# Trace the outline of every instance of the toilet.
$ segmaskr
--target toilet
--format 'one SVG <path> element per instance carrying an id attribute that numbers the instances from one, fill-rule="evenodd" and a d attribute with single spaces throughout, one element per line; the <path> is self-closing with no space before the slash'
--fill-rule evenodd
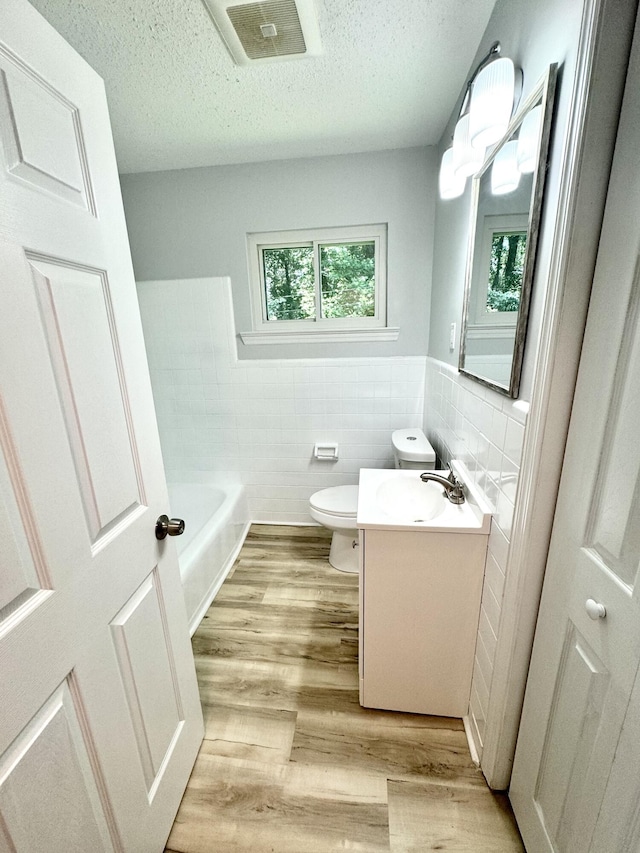
<path id="1" fill-rule="evenodd" d="M 402 469 L 429 470 L 434 470 L 436 466 L 436 454 L 431 444 L 421 429 L 413 428 L 395 430 L 392 434 L 392 442 L 394 457 L 394 467 Z"/>
<path id="2" fill-rule="evenodd" d="M 342 572 L 357 573 L 359 569 L 358 550 L 358 533 L 356 523 L 358 499 L 358 485 L 344 485 L 320 490 L 314 493 L 310 498 L 309 506 L 310 516 L 317 522 L 333 532 L 329 558 L 330 565 Z M 435 451 L 421 429 L 415 428 L 407 428 L 394 431 L 391 436 L 395 468 L 427 470 L 434 469 L 436 464 Z"/>

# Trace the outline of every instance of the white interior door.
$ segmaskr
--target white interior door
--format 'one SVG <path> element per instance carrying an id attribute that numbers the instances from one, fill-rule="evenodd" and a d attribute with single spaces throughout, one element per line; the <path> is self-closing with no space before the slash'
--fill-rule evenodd
<path id="1" fill-rule="evenodd" d="M 168 505 L 104 91 L 101 80 L 25 0 L 1 0 L 0 11 L 0 682 L 0 850 L 17 852 L 162 851 L 202 737 L 202 719 L 174 545 L 155 540 L 155 521 Z"/>
<path id="2" fill-rule="evenodd" d="M 640 849 L 640 722 L 638 668 L 640 657 L 640 438 L 640 188 L 640 40 L 637 26 L 628 74 L 558 502 L 510 791 L 511 801 L 528 850 L 615 853 Z"/>

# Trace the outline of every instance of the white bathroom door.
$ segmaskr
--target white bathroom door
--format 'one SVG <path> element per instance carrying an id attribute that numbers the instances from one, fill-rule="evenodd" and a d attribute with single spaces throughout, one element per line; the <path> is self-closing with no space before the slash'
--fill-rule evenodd
<path id="1" fill-rule="evenodd" d="M 628 74 L 573 410 L 511 785 L 510 796 L 527 850 L 585 853 L 629 853 L 640 850 L 640 721 L 638 667 L 640 656 L 640 270 L 640 40 L 637 26 Z"/>
<path id="2" fill-rule="evenodd" d="M 202 738 L 202 717 L 173 540 L 158 541 L 154 534 L 156 517 L 169 510 L 104 90 L 100 79 L 25 0 L 1 0 L 0 11 L 0 851 L 18 853 L 96 853 L 100 851 L 155 853 L 163 849 Z"/>

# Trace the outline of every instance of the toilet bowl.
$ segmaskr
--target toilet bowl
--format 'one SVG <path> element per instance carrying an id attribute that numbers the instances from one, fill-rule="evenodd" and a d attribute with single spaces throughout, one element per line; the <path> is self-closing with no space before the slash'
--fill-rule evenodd
<path id="1" fill-rule="evenodd" d="M 358 492 L 358 485 L 345 485 L 319 490 L 310 497 L 309 511 L 313 520 L 333 531 L 329 561 L 334 568 L 344 572 L 355 573 L 359 571 L 357 516 Z M 392 434 L 392 444 L 395 468 L 411 468 L 423 470 L 435 469 L 436 463 L 435 452 L 422 430 L 415 428 L 395 430 Z"/>
<path id="2" fill-rule="evenodd" d="M 358 485 L 347 485 L 323 489 L 311 495 L 309 509 L 311 517 L 317 522 L 333 532 L 329 558 L 330 564 L 341 572 L 358 573 L 358 553 L 357 549 L 358 535 L 356 524 L 358 496 Z"/>

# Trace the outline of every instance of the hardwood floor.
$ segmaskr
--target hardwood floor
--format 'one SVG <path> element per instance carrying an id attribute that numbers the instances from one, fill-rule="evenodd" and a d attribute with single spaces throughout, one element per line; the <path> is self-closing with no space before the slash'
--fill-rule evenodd
<path id="1" fill-rule="evenodd" d="M 524 850 L 506 797 L 492 793 L 471 761 L 461 720 L 361 709 L 358 700 L 357 630 L 358 576 L 341 574 L 328 565 L 330 534 L 323 529 L 253 525 L 231 573 L 194 636 L 193 645 L 205 718 L 205 738 L 167 844 L 166 853 L 326 853 L 343 850 L 396 853 L 423 853 L 434 850 L 468 853 L 508 853 Z"/>

